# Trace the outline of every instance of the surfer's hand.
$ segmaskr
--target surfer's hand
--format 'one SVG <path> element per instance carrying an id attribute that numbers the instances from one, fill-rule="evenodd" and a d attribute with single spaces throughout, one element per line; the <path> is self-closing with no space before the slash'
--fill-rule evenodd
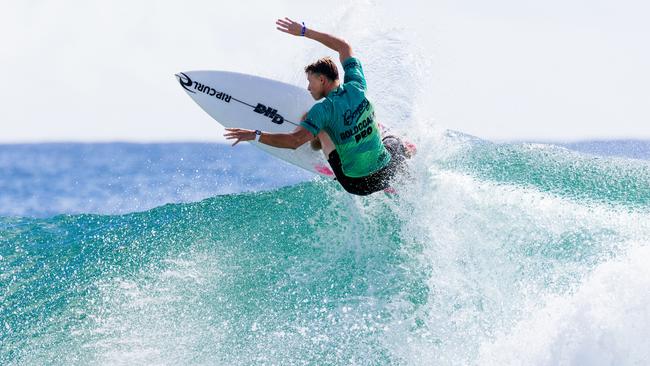
<path id="1" fill-rule="evenodd" d="M 241 141 L 247 141 L 254 140 L 256 135 L 255 131 L 251 130 L 235 128 L 226 128 L 227 132 L 223 135 L 227 140 L 231 140 L 236 139 L 236 141 L 231 145 L 234 146 Z"/>
<path id="2" fill-rule="evenodd" d="M 302 24 L 285 17 L 284 19 L 279 19 L 276 21 L 277 29 L 283 32 L 297 36 L 301 35 L 302 28 Z"/>

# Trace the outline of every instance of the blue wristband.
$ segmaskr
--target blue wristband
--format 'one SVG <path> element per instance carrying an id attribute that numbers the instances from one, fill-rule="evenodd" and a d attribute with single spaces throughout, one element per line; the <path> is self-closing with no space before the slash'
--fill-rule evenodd
<path id="1" fill-rule="evenodd" d="M 306 27 L 303 21 L 302 23 L 301 36 L 304 36 L 306 31 Z"/>

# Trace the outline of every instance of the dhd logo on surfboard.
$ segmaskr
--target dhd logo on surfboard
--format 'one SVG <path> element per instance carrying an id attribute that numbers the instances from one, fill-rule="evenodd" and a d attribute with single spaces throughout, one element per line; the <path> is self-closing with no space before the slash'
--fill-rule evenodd
<path id="1" fill-rule="evenodd" d="M 284 118 L 279 114 L 277 114 L 277 110 L 272 107 L 263 105 L 262 103 L 258 103 L 256 107 L 254 108 L 254 112 L 261 114 L 269 118 L 271 118 L 272 122 L 277 124 L 281 124 L 284 122 Z"/>

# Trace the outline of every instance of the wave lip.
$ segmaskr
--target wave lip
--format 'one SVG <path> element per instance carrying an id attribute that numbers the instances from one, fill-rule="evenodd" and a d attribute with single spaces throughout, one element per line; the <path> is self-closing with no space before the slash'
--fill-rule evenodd
<path id="1" fill-rule="evenodd" d="M 442 167 L 472 174 L 482 179 L 533 188 L 583 202 L 592 202 L 626 206 L 643 209 L 650 207 L 650 162 L 640 160 L 594 156 L 571 151 L 561 147 L 534 143 L 496 144 L 480 140 L 461 142 L 463 148 L 450 158 L 438 163 Z"/>

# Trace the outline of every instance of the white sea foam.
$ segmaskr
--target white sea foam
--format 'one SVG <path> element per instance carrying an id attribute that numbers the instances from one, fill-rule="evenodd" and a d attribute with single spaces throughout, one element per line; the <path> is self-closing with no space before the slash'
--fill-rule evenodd
<path id="1" fill-rule="evenodd" d="M 529 315 L 508 331 L 497 335 L 493 341 L 481 344 L 479 364 L 484 365 L 645 365 L 650 361 L 650 266 L 650 247 L 645 243 L 629 243 L 635 246 L 626 255 L 599 265 L 584 281 L 572 295 L 548 295 L 543 306 L 524 309 Z"/>
<path id="2" fill-rule="evenodd" d="M 386 346 L 412 364 L 489 364 L 554 364 L 558 362 L 574 365 L 585 364 L 585 349 L 579 349 L 584 342 L 601 342 L 614 338 L 615 342 L 603 345 L 602 352 L 616 353 L 611 360 L 632 363 L 650 360 L 646 351 L 637 351 L 625 359 L 624 352 L 647 345 L 647 340 L 641 335 L 648 332 L 649 272 L 641 264 L 649 259 L 648 250 L 639 246 L 650 238 L 650 223 L 647 212 L 592 202 L 587 203 L 527 187 L 481 180 L 466 174 L 436 167 L 437 152 L 431 151 L 418 163 L 431 167 L 419 173 L 415 184 L 403 187 L 400 210 L 405 219 L 403 248 L 414 260 L 406 265 L 415 276 L 427 276 L 427 304 L 417 305 L 401 297 L 393 299 L 391 306 L 399 316 L 386 333 Z M 550 297 L 560 304 L 546 307 L 545 316 L 555 316 L 556 323 L 573 322 L 567 329 L 583 327 L 592 322 L 603 329 L 600 336 L 587 329 L 562 331 L 555 345 L 561 355 L 544 363 L 544 355 L 554 352 L 555 348 L 528 349 L 526 336 L 534 337 L 537 332 L 521 333 L 533 328 L 534 324 L 517 325 L 538 313 Z M 587 303 L 591 295 L 585 289 L 593 288 L 605 295 L 615 288 L 623 302 L 611 304 L 612 310 L 599 312 L 600 317 L 562 312 L 561 304 Z M 539 342 L 547 343 L 557 340 L 541 334 Z M 606 282 L 605 288 L 596 288 L 593 283 Z M 501 335 L 493 346 L 492 341 L 497 334 Z M 578 346 L 562 348 L 564 343 Z M 591 333 L 595 338 L 582 340 Z M 536 324 L 545 324 L 543 316 Z M 623 318 L 615 327 L 610 325 Z M 611 272 L 611 279 L 603 280 Z"/>

